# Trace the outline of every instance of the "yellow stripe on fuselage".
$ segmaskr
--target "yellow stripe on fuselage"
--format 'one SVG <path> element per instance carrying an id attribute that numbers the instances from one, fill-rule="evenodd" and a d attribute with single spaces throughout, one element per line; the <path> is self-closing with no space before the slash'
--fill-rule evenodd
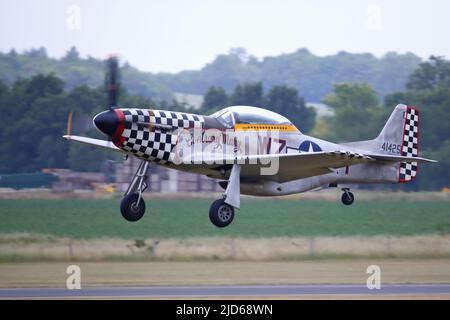
<path id="1" fill-rule="evenodd" d="M 285 124 L 287 125 L 281 124 L 236 124 L 234 127 L 235 131 L 271 131 L 292 132 L 297 132 L 299 131 L 294 125 L 290 124 Z"/>

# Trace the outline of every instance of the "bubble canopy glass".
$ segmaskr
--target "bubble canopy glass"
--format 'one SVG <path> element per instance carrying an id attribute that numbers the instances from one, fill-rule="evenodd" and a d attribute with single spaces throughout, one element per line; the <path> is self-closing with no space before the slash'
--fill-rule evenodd
<path id="1" fill-rule="evenodd" d="M 231 106 L 223 109 L 211 115 L 213 117 L 217 119 L 221 123 L 228 128 L 232 128 L 236 124 L 291 124 L 291 122 L 286 118 L 274 112 L 264 109 L 255 107 L 245 106 Z"/>

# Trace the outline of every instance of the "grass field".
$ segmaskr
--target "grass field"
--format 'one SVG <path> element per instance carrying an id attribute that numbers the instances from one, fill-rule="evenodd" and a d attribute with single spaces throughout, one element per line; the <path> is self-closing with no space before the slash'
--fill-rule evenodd
<path id="1" fill-rule="evenodd" d="M 366 269 L 369 264 L 378 264 L 382 269 L 382 283 L 450 283 L 449 252 L 450 216 L 449 201 L 360 200 L 349 208 L 336 201 L 277 199 L 249 199 L 245 197 L 232 225 L 224 229 L 218 229 L 211 224 L 208 217 L 209 199 L 187 199 L 183 200 L 147 199 L 147 212 L 141 221 L 131 224 L 122 218 L 118 208 L 120 199 L 92 200 L 0 200 L 0 287 L 33 286 L 64 286 L 67 275 L 66 270 L 68 264 L 79 264 L 83 271 L 83 286 L 104 285 L 276 284 L 306 284 L 365 283 L 367 276 Z M 138 239 L 145 239 L 148 246 L 157 238 L 158 243 L 151 252 L 145 247 L 139 248 L 131 246 Z M 42 237 L 36 234 L 46 234 L 54 237 Z"/>
<path id="2" fill-rule="evenodd" d="M 284 237 L 307 236 L 348 236 L 446 234 L 450 233 L 450 201 L 360 201 L 349 207 L 344 206 L 338 202 L 302 200 L 244 199 L 232 225 L 224 229 L 218 229 L 211 224 L 208 217 L 210 200 L 195 199 L 179 200 L 147 200 L 147 212 L 140 222 L 131 223 L 124 220 L 119 213 L 119 198 L 110 200 L 0 200 L 0 234 L 19 233 L 21 232 L 62 236 L 84 239 L 104 237 L 115 237 L 127 239 L 146 238 L 170 238 L 222 236 L 233 237 Z"/>

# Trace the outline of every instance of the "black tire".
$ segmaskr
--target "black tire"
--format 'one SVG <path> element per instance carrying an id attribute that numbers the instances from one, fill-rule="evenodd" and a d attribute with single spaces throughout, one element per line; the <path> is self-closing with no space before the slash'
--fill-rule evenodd
<path id="1" fill-rule="evenodd" d="M 352 192 L 344 192 L 342 195 L 341 199 L 343 204 L 346 205 L 352 205 L 354 201 L 354 196 Z"/>
<path id="2" fill-rule="evenodd" d="M 137 203 L 139 196 L 137 193 L 133 193 L 135 194 L 131 194 L 127 195 L 122 199 L 120 207 L 121 212 L 123 217 L 128 221 L 133 222 L 137 221 L 142 218 L 144 214 L 146 209 L 144 200 L 141 198 L 138 205 Z"/>
<path id="3" fill-rule="evenodd" d="M 233 221 L 234 217 L 234 208 L 230 205 L 224 202 L 224 199 L 220 199 L 213 202 L 210 207 L 209 213 L 209 217 L 212 223 L 216 226 L 220 228 L 226 227 L 227 226 Z"/>

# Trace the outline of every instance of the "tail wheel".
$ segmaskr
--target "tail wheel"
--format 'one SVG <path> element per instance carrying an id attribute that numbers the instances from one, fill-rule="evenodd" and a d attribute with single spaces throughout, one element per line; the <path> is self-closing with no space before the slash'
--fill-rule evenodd
<path id="1" fill-rule="evenodd" d="M 345 205 L 349 205 L 353 204 L 354 200 L 354 196 L 352 192 L 348 191 L 347 191 L 343 193 L 341 199 L 343 204 Z"/>
<path id="2" fill-rule="evenodd" d="M 215 201 L 211 204 L 211 206 L 209 212 L 209 217 L 212 223 L 216 226 L 220 228 L 226 227 L 227 226 L 233 221 L 234 217 L 234 208 L 230 205 L 226 203 L 225 203 L 224 199 L 220 199 Z"/>
<path id="3" fill-rule="evenodd" d="M 137 221 L 142 218 L 145 212 L 146 206 L 145 208 L 145 203 L 142 196 L 138 204 L 139 196 L 138 192 L 133 194 L 130 194 L 125 196 L 122 200 L 120 207 L 121 212 L 123 217 L 128 221 L 132 222 Z"/>

